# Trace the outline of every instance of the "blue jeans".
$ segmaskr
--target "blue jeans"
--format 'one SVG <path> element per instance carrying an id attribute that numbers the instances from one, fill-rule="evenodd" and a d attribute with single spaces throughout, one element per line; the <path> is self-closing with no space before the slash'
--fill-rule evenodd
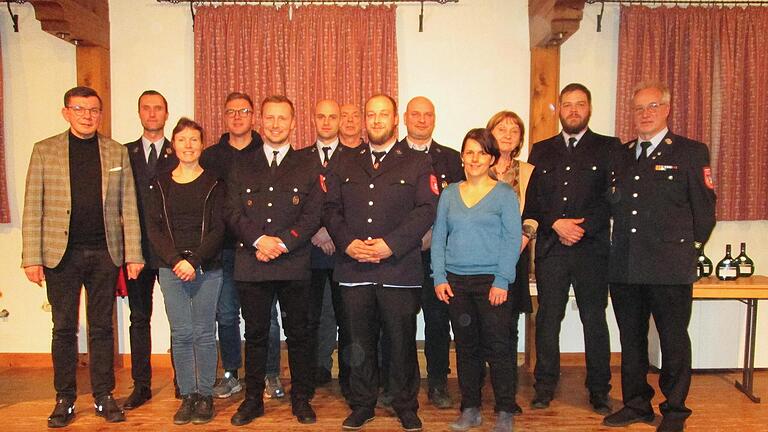
<path id="1" fill-rule="evenodd" d="M 159 280 L 171 329 L 173 360 L 180 392 L 183 395 L 198 393 L 204 396 L 211 396 L 216 375 L 217 357 L 217 350 L 215 334 L 216 328 L 216 306 L 222 284 L 222 269 L 204 272 L 198 269 L 195 280 L 187 282 L 181 281 L 169 268 L 160 268 L 159 273 Z"/>
<path id="2" fill-rule="evenodd" d="M 265 369 L 265 375 L 279 375 L 280 371 L 281 355 L 280 351 L 281 345 L 280 335 L 281 331 L 280 325 L 278 320 L 277 307 L 277 296 L 275 296 L 272 302 L 270 325 L 268 337 L 267 358 Z"/>
<path id="3" fill-rule="evenodd" d="M 240 302 L 233 278 L 234 272 L 234 249 L 222 249 L 222 259 L 223 281 L 217 306 L 216 317 L 223 370 L 238 370 L 242 364 L 240 327 Z"/>
<path id="4" fill-rule="evenodd" d="M 240 301 L 233 277 L 235 253 L 234 249 L 223 249 L 222 255 L 223 282 L 217 306 L 216 320 L 218 325 L 218 331 L 222 368 L 226 371 L 233 371 L 239 369 L 242 365 L 241 337 L 240 328 Z M 279 374 L 280 368 L 280 325 L 277 318 L 276 298 L 272 306 L 268 345 L 268 357 L 266 367 L 266 374 Z"/>

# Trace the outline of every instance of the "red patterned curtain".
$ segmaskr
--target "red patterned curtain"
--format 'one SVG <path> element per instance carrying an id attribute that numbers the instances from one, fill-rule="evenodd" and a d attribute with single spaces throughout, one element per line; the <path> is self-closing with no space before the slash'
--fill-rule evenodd
<path id="1" fill-rule="evenodd" d="M 768 91 L 768 84 L 761 72 L 768 69 L 768 43 L 759 32 L 768 30 L 768 9 L 760 7 L 744 8 L 714 8 L 695 7 L 681 8 L 622 6 L 620 22 L 616 120 L 616 134 L 625 141 L 635 137 L 630 104 L 633 86 L 642 81 L 659 80 L 668 84 L 672 94 L 672 110 L 669 123 L 671 131 L 707 143 L 710 147 L 712 165 L 718 197 L 717 220 L 753 220 L 768 219 L 768 157 L 764 148 L 768 140 L 768 111 L 758 99 Z"/>
<path id="2" fill-rule="evenodd" d="M 272 94 L 285 94 L 295 103 L 297 127 L 291 139 L 295 148 L 302 148 L 314 143 L 315 133 L 311 120 L 312 111 L 317 100 L 328 98 L 344 103 L 362 104 L 369 96 L 382 92 L 397 98 L 396 16 L 394 7 L 381 6 L 357 7 L 325 6 L 304 6 L 293 9 L 261 6 L 223 6 L 219 7 L 199 7 L 195 22 L 195 116 L 210 134 L 210 142 L 224 132 L 225 127 L 221 113 L 224 99 L 230 91 L 243 91 L 252 95 L 257 111 L 261 99 Z"/>
<path id="3" fill-rule="evenodd" d="M 4 124 L 4 116 L 3 107 L 4 103 L 3 98 L 3 80 L 2 57 L 2 52 L 0 47 L 0 223 L 11 223 L 8 195 L 7 190 L 4 135 L 5 137 Z"/>

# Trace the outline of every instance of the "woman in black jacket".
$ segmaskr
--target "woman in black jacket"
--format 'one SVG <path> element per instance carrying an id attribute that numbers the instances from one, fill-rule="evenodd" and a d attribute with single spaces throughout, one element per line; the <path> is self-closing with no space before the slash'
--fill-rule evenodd
<path id="1" fill-rule="evenodd" d="M 174 416 L 174 424 L 207 423 L 214 417 L 212 392 L 217 364 L 217 351 L 215 335 L 216 308 L 222 281 L 220 256 L 225 227 L 223 211 L 226 193 L 224 184 L 200 166 L 199 159 L 203 149 L 203 131 L 199 124 L 183 117 L 173 130 L 172 143 L 180 164 L 172 171 L 161 174 L 150 185 L 148 232 L 152 246 L 160 259 L 159 280 L 171 329 L 173 358 L 179 388 L 182 395 L 182 405 Z"/>

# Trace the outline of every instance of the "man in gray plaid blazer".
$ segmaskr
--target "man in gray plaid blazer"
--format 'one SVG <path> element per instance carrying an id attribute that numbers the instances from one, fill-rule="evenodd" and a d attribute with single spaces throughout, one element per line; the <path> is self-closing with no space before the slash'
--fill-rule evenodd
<path id="1" fill-rule="evenodd" d="M 64 427 L 73 420 L 75 414 L 78 316 L 81 287 L 85 286 L 87 293 L 87 318 L 89 331 L 90 371 L 95 413 L 110 422 L 125 421 L 124 414 L 111 395 L 115 384 L 113 364 L 113 325 L 114 290 L 120 267 L 125 263 L 128 278 L 136 278 L 144 265 L 134 183 L 128 153 L 122 145 L 96 133 L 102 115 L 102 102 L 95 90 L 85 87 L 75 87 L 65 94 L 62 115 L 71 124 L 68 131 L 36 143 L 33 149 L 27 175 L 22 230 L 23 241 L 22 266 L 28 279 L 39 285 L 46 281 L 48 300 L 52 307 L 53 332 L 52 353 L 57 404 L 48 421 L 48 427 Z"/>

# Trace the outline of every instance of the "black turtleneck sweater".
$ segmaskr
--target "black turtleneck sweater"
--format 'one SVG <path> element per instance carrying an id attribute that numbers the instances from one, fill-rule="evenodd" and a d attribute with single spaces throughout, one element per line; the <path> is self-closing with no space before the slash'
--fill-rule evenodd
<path id="1" fill-rule="evenodd" d="M 69 158 L 71 201 L 71 213 L 68 246 L 98 247 L 102 248 L 106 247 L 102 195 L 100 154 L 97 134 L 88 139 L 82 139 L 69 132 Z"/>

